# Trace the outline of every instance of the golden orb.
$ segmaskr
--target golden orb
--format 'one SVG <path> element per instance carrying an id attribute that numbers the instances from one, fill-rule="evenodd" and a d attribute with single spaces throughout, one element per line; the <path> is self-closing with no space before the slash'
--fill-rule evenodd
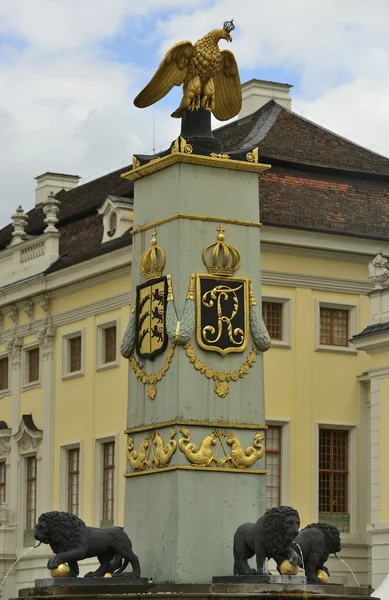
<path id="1" fill-rule="evenodd" d="M 328 583 L 329 578 L 326 572 L 322 570 L 318 570 L 315 572 L 315 576 L 319 579 L 320 579 L 321 583 Z"/>
<path id="2" fill-rule="evenodd" d="M 298 571 L 298 566 L 291 563 L 287 560 L 285 560 L 281 563 L 280 567 L 280 571 L 282 575 L 289 575 L 287 576 L 293 575 L 297 575 Z"/>
<path id="3" fill-rule="evenodd" d="M 109 572 L 107 572 L 106 574 L 105 572 L 104 578 L 111 578 L 112 576 L 113 575 Z"/>
<path id="4" fill-rule="evenodd" d="M 64 564 L 60 564 L 56 569 L 52 569 L 50 572 L 52 577 L 54 578 L 67 577 L 69 574 L 70 570 L 67 564 L 65 562 Z"/>

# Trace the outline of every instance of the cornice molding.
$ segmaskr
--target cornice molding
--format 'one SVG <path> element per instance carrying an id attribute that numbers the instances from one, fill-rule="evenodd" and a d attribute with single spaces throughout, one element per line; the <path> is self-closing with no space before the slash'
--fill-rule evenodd
<path id="1" fill-rule="evenodd" d="M 280 227 L 263 224 L 261 230 L 261 248 L 263 252 L 275 252 L 283 254 L 290 254 L 310 257 L 325 258 L 333 260 L 344 260 L 366 264 L 366 273 L 368 261 L 377 254 L 377 240 L 343 234 L 307 231 L 284 227 Z M 379 246 L 384 255 L 389 254 L 389 243 L 379 241 Z"/>
<path id="2" fill-rule="evenodd" d="M 48 328 L 46 319 L 41 319 L 34 322 L 33 325 L 27 324 L 14 328 L 0 332 L 0 343 L 7 346 L 12 352 L 20 346 L 14 346 L 14 339 L 18 340 L 32 333 L 36 333 L 39 340 L 42 336 L 41 332 L 48 333 L 50 338 L 55 333 L 54 329 L 59 326 L 113 310 L 129 305 L 131 301 L 131 293 L 127 292 L 122 294 L 80 307 L 52 316 Z"/>
<path id="3" fill-rule="evenodd" d="M 262 284 L 287 287 L 310 288 L 320 290 L 331 291 L 362 295 L 367 295 L 371 290 L 371 283 L 368 281 L 364 282 L 355 280 L 350 280 L 331 278 L 293 273 L 269 271 L 264 270 L 261 272 Z"/>

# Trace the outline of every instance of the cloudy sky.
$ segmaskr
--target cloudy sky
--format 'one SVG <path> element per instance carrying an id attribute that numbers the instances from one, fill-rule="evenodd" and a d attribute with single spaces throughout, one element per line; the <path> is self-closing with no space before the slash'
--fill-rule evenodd
<path id="1" fill-rule="evenodd" d="M 133 152 L 150 152 L 153 146 L 153 128 L 157 150 L 179 134 L 179 121 L 168 116 L 176 107 L 179 96 L 177 89 L 160 103 L 144 110 L 136 109 L 132 103 L 134 97 L 149 79 L 165 52 L 173 43 L 185 39 L 194 40 L 233 17 L 236 24 L 233 44 L 227 46 L 237 56 L 242 82 L 254 77 L 293 84 L 293 110 L 375 151 L 389 156 L 389 0 L 273 0 L 198 0 L 191 2 L 180 0 L 0 0 L 0 225 L 5 224 L 19 203 L 27 210 L 34 205 L 34 176 L 47 171 L 78 174 L 87 180 L 130 163 Z"/>

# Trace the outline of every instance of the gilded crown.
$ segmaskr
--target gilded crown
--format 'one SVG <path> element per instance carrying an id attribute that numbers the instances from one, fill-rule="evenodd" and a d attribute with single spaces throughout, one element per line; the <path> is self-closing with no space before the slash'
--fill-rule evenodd
<path id="1" fill-rule="evenodd" d="M 157 233 L 155 229 L 152 234 L 151 247 L 142 254 L 140 261 L 140 267 L 146 281 L 155 278 L 161 277 L 166 263 L 166 254 L 163 248 L 157 245 Z"/>
<path id="2" fill-rule="evenodd" d="M 202 259 L 209 273 L 219 276 L 232 277 L 237 269 L 239 268 L 241 261 L 241 257 L 239 251 L 231 245 L 225 242 L 224 228 L 220 225 L 217 229 L 218 233 L 217 237 L 217 241 L 206 246 L 203 250 L 202 255 Z"/>
<path id="3" fill-rule="evenodd" d="M 231 21 L 228 21 L 224 22 L 223 27 L 224 30 L 229 33 L 235 29 L 235 26 L 233 22 L 233 18 Z"/>

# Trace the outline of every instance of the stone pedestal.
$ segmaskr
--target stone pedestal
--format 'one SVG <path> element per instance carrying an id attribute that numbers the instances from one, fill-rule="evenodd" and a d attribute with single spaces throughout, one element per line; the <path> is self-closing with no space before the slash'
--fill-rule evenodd
<path id="1" fill-rule="evenodd" d="M 167 465 L 158 468 L 154 465 L 133 471 L 128 465 L 125 506 L 125 528 L 132 540 L 144 572 L 151 575 L 155 583 L 210 583 L 214 574 L 231 575 L 233 566 L 232 543 L 235 529 L 244 522 L 257 520 L 265 511 L 264 456 L 247 468 L 237 468 L 223 459 L 229 454 L 228 434 L 233 433 L 244 451 L 254 444 L 255 436 L 263 434 L 265 420 L 262 352 L 256 355 L 256 361 L 243 369 L 236 380 L 230 380 L 228 393 L 223 398 L 215 392 L 215 380 L 207 376 L 207 369 L 227 373 L 238 372 L 247 362 L 253 343 L 251 336 L 246 350 L 225 355 L 203 350 L 197 345 L 194 333 L 189 343 L 196 356 L 192 361 L 187 349 L 177 344 L 166 371 L 167 350 L 153 361 L 138 361 L 139 367 L 149 374 L 164 371 L 162 377 L 155 382 L 157 393 L 153 401 L 147 396 L 148 386 L 130 369 L 128 413 L 128 430 L 133 450 L 141 452 L 142 446 L 151 462 L 158 433 L 166 446 L 170 438 L 179 444 Z M 163 157 L 123 175 L 135 181 L 132 288 L 134 301 L 137 285 L 144 282 L 139 263 L 142 253 L 149 248 L 152 232 L 156 228 L 158 245 L 166 251 L 164 275 L 171 274 L 176 312 L 180 320 L 184 308 L 191 274 L 208 274 L 201 257 L 204 247 L 217 239 L 217 228 L 221 224 L 225 231 L 225 240 L 239 251 L 242 260 L 235 277 L 251 279 L 254 294 L 259 305 L 261 297 L 258 174 L 268 167 L 255 162 L 230 160 L 226 158 L 188 155 L 183 147 L 181 152 Z M 190 443 L 197 452 L 202 440 L 206 446 L 214 432 L 212 449 L 222 464 L 215 462 L 207 466 L 188 460 Z"/>

